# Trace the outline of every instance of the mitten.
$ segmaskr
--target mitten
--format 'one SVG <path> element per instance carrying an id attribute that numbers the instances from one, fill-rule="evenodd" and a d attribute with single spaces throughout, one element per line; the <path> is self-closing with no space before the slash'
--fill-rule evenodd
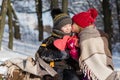
<path id="1" fill-rule="evenodd" d="M 70 36 L 67 42 L 67 46 L 70 50 L 71 49 L 78 46 L 78 37 L 76 36 L 72 36 L 71 38 Z"/>
<path id="2" fill-rule="evenodd" d="M 72 48 L 74 49 L 71 49 L 69 53 L 72 58 L 76 60 L 78 60 L 79 56 L 78 57 L 78 52 L 76 48 Z"/>
<path id="3" fill-rule="evenodd" d="M 68 39 L 67 46 L 70 50 L 71 49 L 75 48 L 75 40 L 73 39 L 69 40 Z"/>
<path id="4" fill-rule="evenodd" d="M 76 47 L 76 42 L 77 44 L 78 38 L 75 36 L 73 36 L 69 38 L 67 42 L 67 46 L 70 51 L 69 52 L 70 55 L 73 59 L 78 60 L 78 51 Z"/>

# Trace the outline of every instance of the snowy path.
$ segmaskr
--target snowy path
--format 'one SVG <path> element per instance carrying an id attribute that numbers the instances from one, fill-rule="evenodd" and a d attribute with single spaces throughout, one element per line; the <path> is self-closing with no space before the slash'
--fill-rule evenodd
<path id="1" fill-rule="evenodd" d="M 4 61 L 11 58 L 18 58 L 16 57 L 26 58 L 28 56 L 34 57 L 35 52 L 36 52 L 39 47 L 39 43 L 38 45 L 30 44 L 19 41 L 14 41 L 14 45 L 13 50 L 8 49 L 7 46 L 8 42 L 7 44 L 8 41 L 3 40 L 4 47 L 3 45 L 1 46 L 3 46 L 1 51 L 0 52 L 0 62 Z"/>

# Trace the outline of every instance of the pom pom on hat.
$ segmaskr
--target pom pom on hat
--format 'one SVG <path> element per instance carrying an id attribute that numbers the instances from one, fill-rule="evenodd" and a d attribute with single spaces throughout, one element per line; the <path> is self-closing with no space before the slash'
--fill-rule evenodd
<path id="1" fill-rule="evenodd" d="M 98 14 L 97 10 L 93 8 L 89 9 L 88 12 L 92 15 L 90 16 L 94 19 L 96 19 L 96 18 Z"/>
<path id="2" fill-rule="evenodd" d="M 62 13 L 63 13 L 60 8 L 56 8 L 52 10 L 51 13 L 52 18 L 54 19 L 56 15 L 58 15 Z"/>
<path id="3" fill-rule="evenodd" d="M 98 14 L 97 10 L 94 8 L 90 8 L 88 11 L 79 13 L 73 16 L 72 18 L 73 22 L 80 26 L 80 27 L 85 28 L 89 26 L 89 25 L 94 23 L 96 18 Z"/>

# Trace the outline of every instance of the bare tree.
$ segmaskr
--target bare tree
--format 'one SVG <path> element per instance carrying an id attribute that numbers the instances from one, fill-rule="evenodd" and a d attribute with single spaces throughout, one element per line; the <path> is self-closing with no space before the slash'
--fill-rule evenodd
<path id="1" fill-rule="evenodd" d="M 68 0 L 62 0 L 62 9 L 64 13 L 68 13 Z"/>
<path id="2" fill-rule="evenodd" d="M 9 49 L 13 49 L 13 30 L 12 17 L 12 9 L 10 0 L 8 0 L 8 9 L 7 13 L 8 15 L 8 19 L 9 31 L 9 38 L 8 47 Z"/>
<path id="3" fill-rule="evenodd" d="M 12 10 L 14 20 L 13 18 L 13 20 L 14 32 L 14 37 L 17 39 L 21 39 L 20 28 L 19 21 L 18 23 L 18 18 L 12 6 L 10 4 L 10 6 Z"/>
<path id="4" fill-rule="evenodd" d="M 58 8 L 58 0 L 51 0 L 51 9 L 56 8 Z"/>
<path id="5" fill-rule="evenodd" d="M 118 19 L 119 31 L 120 34 L 120 1 L 118 0 L 116 0 L 117 12 L 117 14 L 118 18 L 117 16 Z"/>
<path id="6" fill-rule="evenodd" d="M 110 39 L 109 40 L 109 46 L 111 51 L 111 40 L 113 32 L 112 24 L 111 13 L 109 0 L 103 0 L 102 4 L 103 10 L 104 19 L 103 17 L 104 25 L 104 31 L 109 35 Z"/>
<path id="7" fill-rule="evenodd" d="M 0 26 L 0 49 L 1 51 L 2 39 L 4 30 L 5 22 L 6 17 L 7 9 L 8 0 L 3 0 L 1 10 L 0 17 L 1 15 Z"/>
<path id="8" fill-rule="evenodd" d="M 43 40 L 43 27 L 42 14 L 42 0 L 35 0 L 36 8 L 37 15 L 38 23 L 39 35 L 39 41 Z"/>

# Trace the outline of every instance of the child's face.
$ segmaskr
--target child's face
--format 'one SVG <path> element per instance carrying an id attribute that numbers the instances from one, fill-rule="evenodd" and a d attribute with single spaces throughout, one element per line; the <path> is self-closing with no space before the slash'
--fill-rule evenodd
<path id="1" fill-rule="evenodd" d="M 67 24 L 60 29 L 65 33 L 71 33 L 72 28 L 71 25 L 72 24 Z"/>
<path id="2" fill-rule="evenodd" d="M 72 32 L 79 33 L 80 31 L 80 27 L 75 23 L 73 23 L 72 28 Z"/>

